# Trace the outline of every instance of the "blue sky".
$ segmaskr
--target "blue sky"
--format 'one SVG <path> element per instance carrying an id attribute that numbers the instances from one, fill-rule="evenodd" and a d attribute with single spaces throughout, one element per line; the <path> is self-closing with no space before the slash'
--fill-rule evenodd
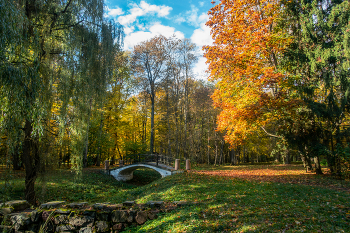
<path id="1" fill-rule="evenodd" d="M 133 46 L 141 42 L 160 34 L 169 37 L 175 34 L 179 39 L 188 38 L 198 46 L 197 52 L 199 57 L 198 63 L 194 65 L 194 73 L 200 78 L 205 78 L 205 71 L 206 69 L 205 60 L 202 56 L 201 46 L 213 43 L 210 36 L 210 29 L 205 24 L 208 19 L 207 13 L 212 6 L 211 0 L 188 1 L 176 0 L 136 0 L 138 1 L 128 0 L 123 1 L 117 0 L 106 0 L 106 17 L 112 18 L 124 26 L 126 36 L 124 44 L 124 50 L 132 50 Z"/>

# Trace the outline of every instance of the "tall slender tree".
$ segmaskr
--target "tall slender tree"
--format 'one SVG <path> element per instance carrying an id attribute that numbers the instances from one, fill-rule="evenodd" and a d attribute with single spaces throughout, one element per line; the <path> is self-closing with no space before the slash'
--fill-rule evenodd
<path id="1" fill-rule="evenodd" d="M 167 39 L 163 36 L 157 36 L 147 41 L 142 42 L 134 47 L 132 58 L 132 65 L 134 69 L 135 75 L 138 76 L 146 82 L 147 82 L 146 91 L 149 95 L 151 102 L 151 121 L 150 144 L 150 153 L 154 153 L 154 145 L 155 127 L 154 123 L 155 105 L 155 99 L 159 81 L 163 78 L 163 73 L 165 66 L 166 55 L 164 46 Z"/>

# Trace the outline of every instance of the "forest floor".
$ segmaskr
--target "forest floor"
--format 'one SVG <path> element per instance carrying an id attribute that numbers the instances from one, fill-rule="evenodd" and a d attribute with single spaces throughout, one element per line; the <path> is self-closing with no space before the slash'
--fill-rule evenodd
<path id="1" fill-rule="evenodd" d="M 145 203 L 152 200 L 162 200 L 166 202 L 181 201 L 195 202 L 196 204 L 178 208 L 169 213 L 161 214 L 157 219 L 147 222 L 143 225 L 129 228 L 125 232 L 350 232 L 350 204 L 349 181 L 335 180 L 327 175 L 320 176 L 305 172 L 301 165 L 243 165 L 241 166 L 194 166 L 192 171 L 167 177 L 160 179 L 159 173 L 148 169 L 138 170 L 134 172 L 135 180 L 128 183 L 119 182 L 109 176 L 99 173 L 96 168 L 85 169 L 82 174 L 78 175 L 71 171 L 65 169 L 48 171 L 45 175 L 39 177 L 37 183 L 37 194 L 41 203 L 46 201 L 63 200 L 68 202 L 85 201 L 92 203 L 100 202 L 120 203 L 127 200 L 134 200 L 138 203 Z M 2 172 L 0 176 L 0 202 L 6 199 L 23 199 L 24 189 L 23 171 L 9 174 Z"/>

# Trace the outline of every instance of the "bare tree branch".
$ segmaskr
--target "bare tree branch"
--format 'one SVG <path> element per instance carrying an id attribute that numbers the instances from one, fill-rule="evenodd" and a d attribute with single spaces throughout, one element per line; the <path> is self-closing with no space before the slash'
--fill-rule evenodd
<path id="1" fill-rule="evenodd" d="M 264 127 L 260 126 L 263 131 L 270 137 L 281 138 L 279 139 L 283 138 L 280 136 L 271 134 L 266 131 Z"/>

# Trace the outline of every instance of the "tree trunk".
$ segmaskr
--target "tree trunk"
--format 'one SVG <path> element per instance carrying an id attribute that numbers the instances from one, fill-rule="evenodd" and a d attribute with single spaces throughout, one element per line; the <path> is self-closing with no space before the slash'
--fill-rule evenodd
<path id="1" fill-rule="evenodd" d="M 21 165 L 20 157 L 19 152 L 19 147 L 20 146 L 16 145 L 13 152 L 12 153 L 12 160 L 13 170 L 20 170 L 22 166 Z"/>
<path id="2" fill-rule="evenodd" d="M 328 168 L 329 168 L 332 175 L 336 174 L 335 173 L 335 164 L 334 157 L 332 156 L 334 151 L 333 144 L 333 142 L 331 132 L 327 131 L 326 130 L 326 135 L 324 143 L 328 148 L 331 153 L 327 153 L 326 157 L 327 161 Z M 329 146 L 331 142 L 331 146 L 329 148 Z M 330 135 L 329 137 L 327 136 Z"/>
<path id="3" fill-rule="evenodd" d="M 187 159 L 188 157 L 187 140 L 187 135 L 188 125 L 187 127 L 188 121 L 188 68 L 186 65 L 186 72 L 185 89 L 185 98 L 184 115 L 184 149 L 184 158 Z"/>
<path id="4" fill-rule="evenodd" d="M 199 139 L 200 143 L 199 141 L 201 150 L 200 155 L 201 153 L 201 163 L 205 164 L 203 163 L 205 163 L 204 157 L 205 153 L 205 145 L 203 141 L 205 141 L 202 139 L 205 139 L 204 130 L 204 117 L 202 117 L 201 120 L 201 133 Z M 202 148 L 204 149 L 202 152 Z"/>
<path id="5" fill-rule="evenodd" d="M 59 151 L 59 156 L 58 167 L 61 168 L 62 163 L 63 159 L 62 150 L 62 146 L 60 146 Z"/>
<path id="6" fill-rule="evenodd" d="M 235 165 L 235 159 L 234 156 L 235 158 L 235 153 L 234 149 L 231 149 L 229 153 L 230 155 L 230 165 Z"/>
<path id="7" fill-rule="evenodd" d="M 102 142 L 102 138 L 103 122 L 103 114 L 101 111 L 101 117 L 99 131 L 100 131 L 99 134 L 98 151 L 96 158 L 96 162 L 95 164 L 96 166 L 100 166 L 101 165 L 102 145 L 101 146 Z"/>
<path id="8" fill-rule="evenodd" d="M 340 155 L 339 157 L 338 153 L 334 153 L 333 156 L 334 154 L 335 166 L 335 170 L 336 174 L 340 179 L 342 175 L 341 168 L 341 164 Z M 341 139 L 340 131 L 340 127 L 341 126 L 337 125 L 336 136 L 336 141 L 337 145 L 341 145 L 342 143 L 340 137 Z"/>
<path id="9" fill-rule="evenodd" d="M 303 162 L 304 166 L 306 169 L 306 171 L 312 171 L 312 167 L 311 162 L 309 157 L 308 157 L 300 151 L 299 151 L 301 158 Z"/>
<path id="10" fill-rule="evenodd" d="M 207 163 L 209 166 L 210 162 L 210 139 L 209 134 L 209 130 L 208 128 L 208 132 L 207 145 Z"/>
<path id="11" fill-rule="evenodd" d="M 154 91 L 152 91 L 151 96 L 151 130 L 150 147 L 150 153 L 152 154 L 154 151 L 154 117 L 155 105 L 154 107 L 155 103 L 155 95 Z"/>
<path id="12" fill-rule="evenodd" d="M 224 148 L 224 144 L 221 140 L 221 149 L 220 153 L 219 164 L 222 165 L 223 163 L 223 148 L 224 150 L 223 146 Z"/>
<path id="13" fill-rule="evenodd" d="M 316 174 L 323 174 L 320 163 L 319 157 L 317 156 L 315 156 L 314 159 L 315 164 L 315 168 Z"/>
<path id="14" fill-rule="evenodd" d="M 35 181 L 37 177 L 37 173 L 39 166 L 39 160 L 38 141 L 33 139 L 32 134 L 32 123 L 28 120 L 26 120 L 25 123 L 24 131 L 25 135 L 23 146 L 23 161 L 25 168 L 26 175 L 25 178 L 25 198 L 29 203 L 33 205 L 37 205 L 37 199 L 35 191 Z"/>
<path id="15" fill-rule="evenodd" d="M 86 168 L 88 165 L 87 157 L 88 151 L 88 131 L 87 133 L 85 143 L 83 154 L 83 168 Z"/>
<path id="16" fill-rule="evenodd" d="M 167 123 L 167 153 L 166 151 L 167 156 L 171 156 L 171 142 L 170 137 L 171 133 L 170 124 L 170 118 L 169 101 L 169 93 L 168 80 L 168 76 L 167 78 L 166 95 L 166 111 Z"/>
<path id="17" fill-rule="evenodd" d="M 89 103 L 89 107 L 87 121 L 87 126 L 85 138 L 85 143 L 83 155 L 83 168 L 86 168 L 88 165 L 87 156 L 88 152 L 89 138 L 88 139 L 89 133 L 90 119 L 91 113 L 92 99 L 90 99 Z"/>
<path id="18" fill-rule="evenodd" d="M 299 151 L 300 156 L 303 163 L 303 167 L 306 168 L 306 163 L 305 156 L 301 155 L 301 152 Z"/>
<path id="19" fill-rule="evenodd" d="M 217 164 L 218 150 L 217 140 L 215 140 L 215 155 L 214 166 L 218 165 Z"/>
<path id="20" fill-rule="evenodd" d="M 290 160 L 290 154 L 289 149 L 287 149 L 284 154 L 283 159 L 284 164 L 290 164 L 291 163 Z"/>

